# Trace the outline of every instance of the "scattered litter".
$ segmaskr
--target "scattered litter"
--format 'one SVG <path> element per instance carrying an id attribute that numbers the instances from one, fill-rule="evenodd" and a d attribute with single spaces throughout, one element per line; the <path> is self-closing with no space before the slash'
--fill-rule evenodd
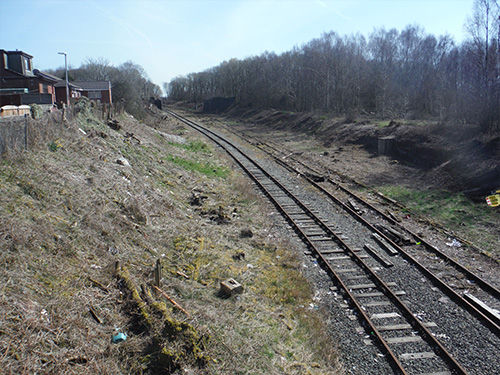
<path id="1" fill-rule="evenodd" d="M 66 360 L 67 362 L 67 363 L 75 365 L 76 364 L 84 364 L 88 363 L 88 359 L 82 356 L 78 357 L 77 355 L 77 357 L 73 357 Z"/>
<path id="2" fill-rule="evenodd" d="M 186 279 L 190 279 L 190 277 L 183 272 L 179 271 L 177 271 L 176 274 L 185 278 Z"/>
<path id="3" fill-rule="evenodd" d="M 415 317 L 419 319 L 421 321 L 423 321 L 425 318 L 426 313 L 424 312 L 419 312 L 415 314 Z"/>
<path id="4" fill-rule="evenodd" d="M 256 267 L 251 264 L 247 264 L 247 268 L 252 269 Z"/>
<path id="5" fill-rule="evenodd" d="M 92 264 L 90 267 L 94 269 L 100 269 L 103 267 L 95 264 Z"/>
<path id="6" fill-rule="evenodd" d="M 130 163 L 124 158 L 120 158 L 116 160 L 116 164 L 118 164 L 124 166 L 130 166 Z"/>
<path id="7" fill-rule="evenodd" d="M 451 300 L 447 297 L 441 297 L 438 301 L 442 303 L 449 303 L 450 301 Z"/>
<path id="8" fill-rule="evenodd" d="M 48 313 L 46 309 L 42 309 L 41 312 L 42 317 L 48 322 L 50 322 L 50 319 Z"/>
<path id="9" fill-rule="evenodd" d="M 457 241 L 459 240 L 453 239 L 451 240 L 453 241 L 446 243 L 447 246 L 452 247 L 456 247 L 458 248 L 462 246 L 461 242 Z"/>
<path id="10" fill-rule="evenodd" d="M 112 342 L 116 344 L 123 342 L 127 339 L 127 335 L 124 333 L 119 333 L 113 336 L 112 337 Z"/>
<path id="11" fill-rule="evenodd" d="M 439 339 L 450 339 L 448 338 L 450 337 L 445 334 L 434 334 L 433 332 L 433 336 L 434 336 Z"/>
<path id="12" fill-rule="evenodd" d="M 97 312 L 91 307 L 89 307 L 89 311 L 91 315 L 96 322 L 100 324 L 102 324 L 102 321 L 97 314 Z"/>

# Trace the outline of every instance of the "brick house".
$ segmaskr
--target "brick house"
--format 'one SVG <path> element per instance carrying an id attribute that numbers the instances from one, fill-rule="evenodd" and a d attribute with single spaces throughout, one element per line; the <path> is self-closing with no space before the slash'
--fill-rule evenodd
<path id="1" fill-rule="evenodd" d="M 59 79 L 59 81 L 55 83 L 56 102 L 59 108 L 62 107 L 61 103 L 66 103 L 66 81 Z M 82 88 L 78 86 L 71 82 L 68 82 L 70 104 L 74 100 L 79 99 L 82 95 Z"/>
<path id="2" fill-rule="evenodd" d="M 71 82 L 82 89 L 81 95 L 88 97 L 92 101 L 99 103 L 112 103 L 111 86 L 111 81 L 79 81 L 77 82 Z"/>
<path id="3" fill-rule="evenodd" d="M 52 106 L 55 101 L 55 84 L 59 78 L 33 68 L 33 56 L 21 51 L 7 51 L 0 48 L 0 106 L 6 105 L 39 104 Z"/>

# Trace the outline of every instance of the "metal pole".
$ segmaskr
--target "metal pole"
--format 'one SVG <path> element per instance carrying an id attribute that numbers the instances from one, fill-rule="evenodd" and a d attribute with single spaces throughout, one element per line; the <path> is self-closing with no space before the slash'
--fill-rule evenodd
<path id="1" fill-rule="evenodd" d="M 66 106 L 69 106 L 69 90 L 68 73 L 67 54 L 66 52 L 60 52 L 58 53 L 65 56 L 65 72 L 66 90 Z"/>

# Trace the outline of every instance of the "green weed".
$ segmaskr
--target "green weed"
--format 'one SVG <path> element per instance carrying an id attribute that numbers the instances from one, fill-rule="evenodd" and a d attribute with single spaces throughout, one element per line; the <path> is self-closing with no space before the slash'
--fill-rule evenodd
<path id="1" fill-rule="evenodd" d="M 192 141 L 188 143 L 182 144 L 173 142 L 169 142 L 170 145 L 176 147 L 185 149 L 192 152 L 199 152 L 210 153 L 211 151 L 207 144 L 206 145 L 203 141 L 197 140 L 196 141 Z"/>
<path id="2" fill-rule="evenodd" d="M 400 202 L 411 210 L 429 218 L 438 223 L 455 231 L 464 232 L 472 241 L 474 238 L 483 239 L 488 235 L 483 228 L 491 226 L 490 222 L 494 222 L 494 212 L 485 204 L 476 204 L 468 199 L 464 195 L 447 191 L 423 191 L 397 186 L 386 186 L 378 188 L 383 194 Z M 486 243 L 482 243 L 486 245 L 484 249 L 490 251 L 489 247 Z"/>
<path id="3" fill-rule="evenodd" d="M 63 147 L 61 141 L 59 140 L 55 140 L 57 141 L 50 142 L 48 145 L 49 150 L 53 152 L 55 152 Z"/>
<path id="4" fill-rule="evenodd" d="M 207 162 L 201 162 L 188 160 L 177 156 L 169 155 L 165 159 L 183 168 L 188 171 L 192 171 L 200 173 L 209 177 L 215 177 L 225 179 L 230 173 L 230 169 L 225 167 L 219 167 Z"/>

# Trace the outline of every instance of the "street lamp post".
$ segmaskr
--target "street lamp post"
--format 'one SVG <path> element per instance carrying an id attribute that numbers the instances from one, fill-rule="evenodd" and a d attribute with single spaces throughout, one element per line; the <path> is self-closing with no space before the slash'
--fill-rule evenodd
<path id="1" fill-rule="evenodd" d="M 65 56 L 65 72 L 66 90 L 66 106 L 69 106 L 69 89 L 68 74 L 67 55 L 67 53 L 65 52 L 59 52 L 57 53 Z"/>

